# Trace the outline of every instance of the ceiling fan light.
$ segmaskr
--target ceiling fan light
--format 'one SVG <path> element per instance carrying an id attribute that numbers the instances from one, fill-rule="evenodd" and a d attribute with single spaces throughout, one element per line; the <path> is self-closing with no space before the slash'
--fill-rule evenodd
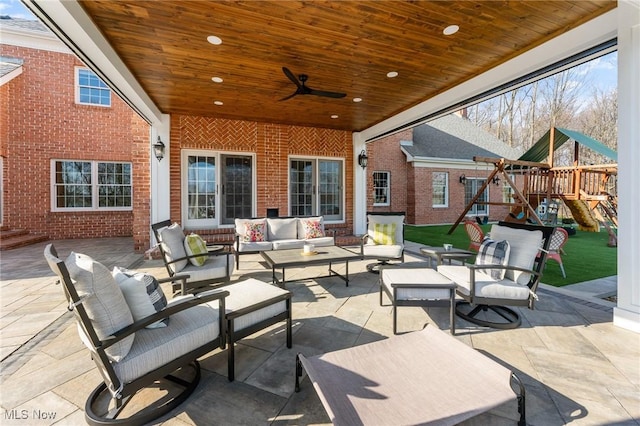
<path id="1" fill-rule="evenodd" d="M 207 37 L 207 41 L 212 44 L 214 45 L 218 45 L 222 44 L 222 41 L 220 37 L 213 35 L 211 35 Z"/>
<path id="2" fill-rule="evenodd" d="M 449 25 L 443 30 L 443 34 L 448 36 L 457 33 L 459 30 L 459 26 L 457 25 Z"/>

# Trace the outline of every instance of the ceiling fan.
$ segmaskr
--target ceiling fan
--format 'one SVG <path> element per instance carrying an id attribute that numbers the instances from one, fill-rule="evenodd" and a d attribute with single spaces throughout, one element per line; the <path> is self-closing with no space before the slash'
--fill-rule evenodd
<path id="1" fill-rule="evenodd" d="M 287 67 L 283 67 L 282 69 L 284 73 L 297 87 L 296 91 L 292 94 L 279 100 L 282 101 L 287 100 L 297 95 L 314 95 L 323 97 L 336 98 L 342 98 L 347 95 L 344 93 L 316 90 L 309 87 L 304 84 L 308 79 L 308 75 L 304 74 L 300 74 L 297 78 Z"/>

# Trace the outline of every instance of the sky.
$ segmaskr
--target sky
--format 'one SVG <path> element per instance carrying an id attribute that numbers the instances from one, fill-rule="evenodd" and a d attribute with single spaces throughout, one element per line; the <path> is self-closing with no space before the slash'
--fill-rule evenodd
<path id="1" fill-rule="evenodd" d="M 602 92 L 608 92 L 616 87 L 617 83 L 617 52 L 610 54 L 592 61 L 587 64 L 581 66 L 581 72 L 587 73 L 587 77 L 591 86 L 598 89 Z M 35 16 L 22 4 L 20 0 L 0 0 L 0 15 L 4 16 L 8 15 L 14 18 L 31 19 L 36 20 Z"/>

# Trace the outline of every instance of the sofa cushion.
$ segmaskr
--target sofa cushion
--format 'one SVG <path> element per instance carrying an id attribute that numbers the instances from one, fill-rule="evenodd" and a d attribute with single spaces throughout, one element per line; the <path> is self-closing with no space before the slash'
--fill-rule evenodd
<path id="1" fill-rule="evenodd" d="M 335 242 L 334 237 L 330 236 L 327 236 L 323 237 L 316 238 L 310 239 L 305 241 L 312 244 L 316 247 L 322 247 L 331 246 L 335 245 Z"/>
<path id="2" fill-rule="evenodd" d="M 300 239 L 288 239 L 286 240 L 277 240 L 273 241 L 273 250 L 296 249 L 301 249 L 304 247 L 305 241 Z"/>
<path id="3" fill-rule="evenodd" d="M 290 240 L 297 239 L 297 218 L 267 218 L 268 238 L 269 241 L 280 240 Z"/>
<path id="4" fill-rule="evenodd" d="M 195 266 L 202 266 L 206 262 L 207 258 L 206 254 L 208 253 L 206 242 L 198 234 L 192 233 L 185 237 L 184 243 L 185 247 L 186 254 L 190 256 L 194 255 L 203 254 L 203 256 L 198 256 L 189 258 L 190 263 Z"/>
<path id="5" fill-rule="evenodd" d="M 139 321 L 164 309 L 167 305 L 167 300 L 156 278 L 150 275 L 142 272 L 133 271 L 115 266 L 112 271 L 112 275 L 120 287 L 133 316 L 134 320 Z M 155 328 L 164 327 L 168 324 L 169 318 L 164 319 L 149 325 L 145 328 Z"/>
<path id="6" fill-rule="evenodd" d="M 271 250 L 273 249 L 273 243 L 269 241 L 255 242 L 245 242 L 241 241 L 238 243 L 234 244 L 234 248 L 238 253 L 245 252 L 255 252 Z"/>
<path id="7" fill-rule="evenodd" d="M 186 252 L 184 246 L 184 241 L 185 237 L 182 229 L 180 225 L 174 222 L 171 226 L 159 230 L 160 244 L 161 244 L 167 260 L 169 262 L 186 257 Z M 188 261 L 184 259 L 177 262 L 169 264 L 169 268 L 174 274 L 179 272 L 187 265 Z"/>
<path id="8" fill-rule="evenodd" d="M 109 270 L 102 264 L 83 254 L 72 252 L 65 261 L 70 277 L 75 283 L 75 288 L 99 339 L 103 340 L 115 332 L 133 323 L 134 319 L 132 313 L 120 288 Z M 117 362 L 126 357 L 130 350 L 134 341 L 135 333 L 105 350 L 108 357 L 113 361 Z M 85 336 L 81 336 L 86 345 L 90 347 L 89 343 Z"/>
<path id="9" fill-rule="evenodd" d="M 325 233 L 323 219 L 322 217 L 314 217 L 310 218 L 298 218 L 298 229 L 297 234 L 299 239 L 309 239 L 323 237 L 325 236 Z"/>
<path id="10" fill-rule="evenodd" d="M 239 237 L 242 242 L 246 233 L 246 225 L 250 223 L 262 223 L 266 225 L 266 220 L 263 218 L 253 219 L 249 219 L 235 218 L 235 232 Z M 264 235 L 266 236 L 266 232 Z"/>
<path id="11" fill-rule="evenodd" d="M 509 242 L 505 240 L 499 241 L 495 241 L 485 236 L 479 248 L 475 263 L 477 265 L 499 265 L 506 266 L 508 263 L 510 251 L 510 246 Z M 486 269 L 482 271 L 492 277 L 492 278 L 500 280 L 504 278 L 506 270 L 502 269 Z"/>
<path id="12" fill-rule="evenodd" d="M 496 241 L 505 240 L 509 241 L 510 245 L 510 252 L 508 265 L 531 270 L 534 264 L 537 254 L 543 243 L 543 235 L 541 231 L 537 230 L 516 229 L 505 226 L 493 225 L 490 232 L 491 238 Z M 505 278 L 524 285 L 528 284 L 531 274 L 526 272 L 514 271 L 506 271 Z"/>

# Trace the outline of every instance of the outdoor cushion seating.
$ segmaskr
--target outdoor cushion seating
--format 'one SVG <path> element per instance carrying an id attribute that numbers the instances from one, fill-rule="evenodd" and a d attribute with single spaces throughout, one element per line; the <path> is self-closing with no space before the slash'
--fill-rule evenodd
<path id="1" fill-rule="evenodd" d="M 239 270 L 239 258 L 241 253 L 253 253 L 263 251 L 302 248 L 306 242 L 318 247 L 335 245 L 334 236 L 324 229 L 324 221 L 322 215 L 314 217 L 280 217 L 250 218 L 246 219 L 240 218 L 235 218 L 235 240 L 234 247 L 236 254 L 236 266 Z"/>
<path id="2" fill-rule="evenodd" d="M 393 305 L 393 333 L 397 334 L 397 308 L 402 306 L 437 307 L 449 307 L 450 315 L 450 333 L 455 335 L 455 283 L 431 268 L 426 266 L 424 262 L 411 262 L 400 265 L 385 265 L 380 268 L 380 305 L 383 305 L 383 291 L 387 296 Z"/>
<path id="3" fill-rule="evenodd" d="M 375 259 L 379 262 L 367 266 L 367 269 L 372 272 L 377 272 L 380 266 L 387 263 L 392 260 L 404 262 L 404 227 L 405 213 L 389 212 L 391 213 L 367 213 L 367 233 L 361 237 L 360 252 L 363 259 Z"/>
<path id="4" fill-rule="evenodd" d="M 505 306 L 525 306 L 532 310 L 537 297 L 536 292 L 542 275 L 553 227 L 538 226 L 505 222 L 492 226 L 490 233 L 491 241 L 486 241 L 487 244 L 506 241 L 509 248 L 506 257 L 489 260 L 479 259 L 483 251 L 482 245 L 475 265 L 439 265 L 437 269 L 441 274 L 455 282 L 457 286 L 457 294 L 465 300 L 456 304 L 457 315 L 473 323 L 483 326 L 506 329 L 518 327 L 521 323 L 519 313 Z M 491 311 L 497 314 L 494 319 L 487 316 Z"/>
<path id="5" fill-rule="evenodd" d="M 194 295 L 180 296 L 165 307 L 145 318 L 135 319 L 119 286 L 109 269 L 84 254 L 71 253 L 65 261 L 59 259 L 54 246 L 50 244 L 45 247 L 44 255 L 50 267 L 62 284 L 69 306 L 75 315 L 81 340 L 89 350 L 104 381 L 88 397 L 85 407 L 85 418 L 89 424 L 124 424 L 143 425 L 167 413 L 184 401 L 195 390 L 200 378 L 200 367 L 196 359 L 225 344 L 225 298 L 230 292 L 220 289 Z M 153 388 L 163 389 L 154 401 L 148 391 L 140 398 L 134 398 L 139 391 Z M 166 327 L 146 328 L 162 320 L 168 320 Z M 130 403 L 133 412 L 124 411 Z"/>
<path id="6" fill-rule="evenodd" d="M 429 325 L 422 330 L 336 351 L 310 357 L 298 354 L 296 365 L 296 391 L 300 391 L 300 377 L 306 372 L 333 425 L 455 425 L 515 399 L 518 401 L 519 426 L 526 425 L 525 408 L 525 390 L 520 380 L 510 370 L 433 326 Z M 512 389 L 512 383 L 516 385 L 517 393 Z"/>
<path id="7" fill-rule="evenodd" d="M 166 268 L 171 278 L 177 274 L 189 276 L 186 281 L 181 281 L 182 285 L 179 289 L 182 294 L 198 290 L 208 286 L 219 285 L 229 281 L 234 269 L 233 254 L 225 250 L 209 252 L 206 247 L 192 241 L 193 237 L 187 239 L 181 226 L 168 220 L 151 225 Z"/>

